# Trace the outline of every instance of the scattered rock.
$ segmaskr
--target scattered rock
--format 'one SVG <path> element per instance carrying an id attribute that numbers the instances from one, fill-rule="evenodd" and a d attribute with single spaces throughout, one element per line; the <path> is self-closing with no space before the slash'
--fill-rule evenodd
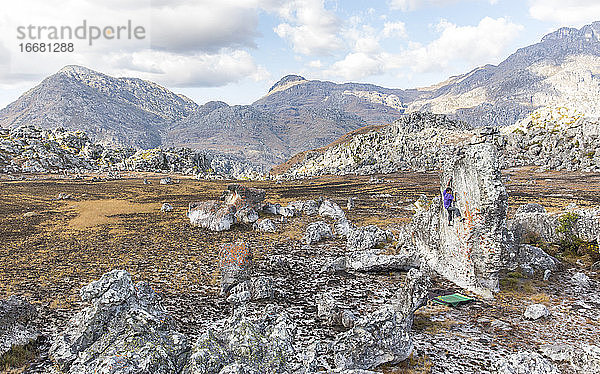
<path id="1" fill-rule="evenodd" d="M 350 233 L 357 228 L 357 227 L 348 220 L 345 217 L 338 220 L 334 223 L 334 227 L 335 233 L 338 237 L 342 237 L 347 238 Z"/>
<path id="2" fill-rule="evenodd" d="M 331 218 L 335 220 L 339 220 L 340 219 L 345 218 L 345 214 L 341 208 L 334 202 L 326 198 L 320 205 L 318 210 L 318 214 L 323 217 Z"/>
<path id="3" fill-rule="evenodd" d="M 576 373 L 600 373 L 600 346 L 583 343 L 581 343 L 576 346 L 573 346 L 565 344 L 556 344 L 544 345 L 539 348 L 542 354 L 554 361 L 569 363 Z"/>
<path id="4" fill-rule="evenodd" d="M 523 205 L 522 205 L 517 209 L 515 214 L 528 213 L 546 213 L 546 209 L 541 205 L 537 203 L 528 203 Z"/>
<path id="5" fill-rule="evenodd" d="M 539 271 L 552 270 L 550 271 L 556 270 L 559 261 L 555 258 L 547 254 L 540 248 L 527 244 L 523 244 L 519 245 L 517 255 L 516 262 L 520 264 L 529 266 L 534 269 Z"/>
<path id="6" fill-rule="evenodd" d="M 549 312 L 546 306 L 542 304 L 532 304 L 534 305 L 529 305 L 526 309 L 524 313 L 524 318 L 531 320 L 536 320 L 542 318 L 548 317 L 550 313 Z"/>
<path id="7" fill-rule="evenodd" d="M 73 199 L 73 196 L 71 194 L 63 193 L 59 193 L 58 197 L 56 198 L 59 200 L 69 200 Z"/>
<path id="8" fill-rule="evenodd" d="M 586 288 L 590 287 L 590 278 L 585 274 L 581 272 L 577 272 L 572 276 L 571 281 L 573 283 L 577 285 L 582 288 Z"/>
<path id="9" fill-rule="evenodd" d="M 28 218 L 37 216 L 41 215 L 37 212 L 27 212 L 23 214 L 23 217 Z"/>
<path id="10" fill-rule="evenodd" d="M 560 374 L 560 372 L 556 366 L 537 353 L 533 352 L 522 352 L 520 353 L 516 353 L 506 358 L 499 359 L 499 362 L 495 363 L 491 373 L 498 374 Z"/>
<path id="11" fill-rule="evenodd" d="M 33 325 L 34 319 L 38 316 L 35 307 L 21 298 L 14 295 L 5 300 L 0 300 L 0 356 L 9 351 L 12 347 L 25 345 L 37 339 L 41 335 Z"/>
<path id="12" fill-rule="evenodd" d="M 151 181 L 145 178 L 143 180 L 143 184 L 146 185 L 150 185 L 151 183 Z"/>
<path id="13" fill-rule="evenodd" d="M 329 239 L 333 238 L 333 234 L 330 226 L 326 222 L 322 221 L 318 221 L 309 224 L 306 229 L 305 235 L 303 236 L 303 240 L 307 245 L 311 245 L 319 242 L 324 239 Z"/>
<path id="14" fill-rule="evenodd" d="M 62 371 L 69 373 L 128 372 L 134 370 L 141 372 L 164 373 L 180 372 L 185 362 L 186 352 L 189 348 L 186 336 L 173 330 L 173 322 L 162 307 L 155 293 L 147 283 L 141 282 L 134 285 L 129 274 L 123 270 L 113 270 L 80 290 L 81 299 L 91 304 L 71 319 L 68 326 L 56 339 L 50 348 L 49 355 Z"/>
<path id="15" fill-rule="evenodd" d="M 599 272 L 600 270 L 600 261 L 595 262 L 590 268 L 590 271 L 595 272 Z"/>
<path id="16" fill-rule="evenodd" d="M 347 204 L 347 210 L 349 211 L 355 208 L 355 197 L 348 197 Z"/>
<path id="17" fill-rule="evenodd" d="M 331 345 L 334 356 L 335 367 L 339 369 L 372 369 L 384 364 L 395 364 L 404 360 L 412 353 L 413 345 L 410 333 L 413 321 L 413 313 L 426 302 L 430 280 L 426 274 L 416 269 L 412 269 L 408 272 L 405 286 L 399 291 L 395 300 L 372 313 L 364 316 L 356 321 L 353 328 L 346 332 L 339 334 Z"/>
<path id="18" fill-rule="evenodd" d="M 293 345 L 296 328 L 285 312 L 276 312 L 269 306 L 260 318 L 252 318 L 245 315 L 243 308 L 239 310 L 231 317 L 225 321 L 223 328 L 211 327 L 198 339 L 181 374 L 216 374 L 233 373 L 237 374 L 282 373 L 292 373 L 296 354 Z"/>
<path id="19" fill-rule="evenodd" d="M 236 210 L 235 206 L 224 204 L 223 202 L 212 200 L 207 201 L 190 203 L 187 215 L 192 225 L 202 227 L 214 231 L 220 231 L 229 230 L 235 222 L 235 216 Z"/>
<path id="20" fill-rule="evenodd" d="M 246 224 L 252 224 L 258 220 L 259 219 L 259 215 L 258 214 L 253 208 L 249 207 L 244 207 L 238 209 L 235 214 L 236 222 L 238 222 Z"/>
<path id="21" fill-rule="evenodd" d="M 171 177 L 167 177 L 165 178 L 161 178 L 159 182 L 162 185 L 168 185 L 173 184 L 173 181 Z"/>
<path id="22" fill-rule="evenodd" d="M 258 231 L 265 232 L 275 233 L 277 230 L 275 224 L 269 219 L 261 219 L 254 223 L 253 228 L 253 229 Z"/>
<path id="23" fill-rule="evenodd" d="M 348 251 L 359 251 L 373 248 L 392 239 L 393 235 L 390 231 L 381 229 L 374 225 L 370 225 L 362 227 L 349 231 L 347 238 L 346 246 Z"/>
<path id="24" fill-rule="evenodd" d="M 167 203 L 163 203 L 161 207 L 161 211 L 164 212 L 171 212 L 173 210 L 173 206 L 171 204 Z"/>
<path id="25" fill-rule="evenodd" d="M 224 192 L 221 199 L 227 204 L 235 205 L 237 207 L 250 207 L 258 209 L 265 198 L 267 192 L 263 189 L 253 188 L 237 184 L 230 184 Z"/>
<path id="26" fill-rule="evenodd" d="M 257 277 L 239 283 L 229 290 L 230 295 L 227 299 L 228 302 L 234 304 L 240 304 L 247 301 L 253 301 L 267 299 L 272 299 L 274 296 L 274 291 L 272 279 L 265 277 Z"/>
<path id="27" fill-rule="evenodd" d="M 543 279 L 544 281 L 548 281 L 550 277 L 552 272 L 550 271 L 552 270 L 545 270 L 544 272 Z"/>

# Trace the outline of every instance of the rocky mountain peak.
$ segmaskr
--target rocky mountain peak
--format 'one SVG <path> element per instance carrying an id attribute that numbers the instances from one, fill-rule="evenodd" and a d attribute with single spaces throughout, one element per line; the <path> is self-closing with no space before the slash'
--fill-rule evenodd
<path id="1" fill-rule="evenodd" d="M 281 79 L 274 85 L 269 89 L 268 93 L 272 93 L 278 91 L 284 90 L 292 86 L 300 83 L 307 82 L 307 81 L 304 77 L 297 75 L 286 75 Z"/>
<path id="2" fill-rule="evenodd" d="M 589 25 L 585 25 L 580 29 L 569 27 L 563 27 L 555 31 L 544 36 L 541 41 L 543 42 L 552 41 L 568 41 L 581 40 L 590 41 L 594 40 L 596 41 L 600 41 L 600 21 L 597 21 Z"/>

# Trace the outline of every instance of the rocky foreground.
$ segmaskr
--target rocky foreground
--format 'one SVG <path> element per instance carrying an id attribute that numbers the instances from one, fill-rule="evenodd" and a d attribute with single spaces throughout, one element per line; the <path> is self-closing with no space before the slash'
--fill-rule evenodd
<path id="1" fill-rule="evenodd" d="M 179 292 L 163 293 L 112 264 L 94 280 L 75 287 L 72 309 L 41 307 L 36 309 L 21 297 L 9 299 L 1 304 L 0 331 L 6 354 L 28 342 L 39 346 L 40 356 L 29 368 L 29 372 L 104 373 L 146 372 L 161 373 L 371 373 L 420 366 L 425 372 L 560 373 L 596 372 L 600 367 L 600 356 L 597 270 L 600 263 L 574 261 L 559 250 L 587 256 L 584 261 L 599 260 L 597 245 L 600 222 L 598 203 L 584 208 L 566 207 L 549 213 L 542 205 L 529 203 L 508 216 L 508 195 L 500 169 L 499 152 L 489 143 L 466 145 L 444 159 L 441 177 L 431 198 L 421 197 L 407 204 L 415 214 L 377 224 L 352 218 L 363 195 L 348 196 L 344 209 L 332 198 L 294 199 L 280 205 L 264 189 L 231 183 L 221 194 L 188 203 L 186 224 L 181 211 L 156 204 L 159 215 L 181 214 L 175 226 L 133 224 L 130 240 L 111 229 L 98 238 L 118 245 L 99 258 L 116 257 L 131 271 L 162 260 L 152 250 L 139 259 L 132 243 L 155 248 L 145 237 L 149 233 L 168 229 L 171 256 L 182 256 L 176 252 L 202 243 L 220 242 L 209 251 L 210 261 L 198 259 L 199 251 L 179 264 L 166 263 L 167 269 L 152 277 L 168 284 L 186 279 L 194 296 L 181 297 Z M 30 265 L 41 259 L 50 263 L 88 266 L 101 246 L 64 252 L 60 259 L 32 252 Z M 440 201 L 440 187 L 451 183 L 456 191 L 456 206 L 465 217 L 450 226 Z M 429 299 L 457 290 L 473 296 L 479 301 L 459 308 L 436 306 Z M 51 213 L 29 212 L 21 216 L 47 226 L 42 216 Z M 37 293 L 45 278 L 41 273 L 27 288 Z M 59 283 L 73 289 L 72 273 L 62 273 Z M 538 293 L 505 294 L 521 288 L 536 288 Z M 373 195 L 375 200 L 385 200 L 392 195 L 381 193 Z M 63 194 L 61 202 L 79 197 Z M 163 192 L 175 187 L 167 184 L 159 187 Z M 183 270 L 200 265 L 194 274 Z M 367 217 L 377 211 L 366 209 Z M 139 189 L 152 188 L 144 183 Z M 43 250 L 39 243 L 30 245 Z"/>

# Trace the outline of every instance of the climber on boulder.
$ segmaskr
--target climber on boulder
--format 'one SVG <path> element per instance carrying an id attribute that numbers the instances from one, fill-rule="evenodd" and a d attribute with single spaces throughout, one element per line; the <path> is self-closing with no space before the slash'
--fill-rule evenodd
<path id="1" fill-rule="evenodd" d="M 461 217 L 461 214 L 458 208 L 454 207 L 453 204 L 455 200 L 453 194 L 452 188 L 448 186 L 443 193 L 443 199 L 444 207 L 448 213 L 448 225 L 451 226 L 453 225 L 453 216 Z"/>

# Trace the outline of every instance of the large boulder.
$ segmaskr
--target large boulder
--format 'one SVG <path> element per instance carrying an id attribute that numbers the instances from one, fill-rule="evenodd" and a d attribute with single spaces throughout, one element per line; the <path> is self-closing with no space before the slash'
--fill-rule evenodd
<path id="1" fill-rule="evenodd" d="M 419 256 L 415 253 L 395 254 L 397 255 L 384 254 L 377 250 L 368 250 L 364 251 L 356 251 L 346 253 L 345 262 L 345 269 L 347 270 L 361 272 L 383 272 L 408 271 L 413 268 L 419 268 L 421 263 Z"/>
<path id="2" fill-rule="evenodd" d="M 257 212 L 251 207 L 245 207 L 238 209 L 235 214 L 236 222 L 241 223 L 249 224 L 253 224 L 255 222 L 259 219 L 259 216 Z"/>
<path id="3" fill-rule="evenodd" d="M 208 229 L 214 231 L 220 231 L 229 230 L 235 222 L 236 207 L 233 205 L 226 204 L 220 201 L 211 200 L 207 201 L 190 203 L 187 215 L 192 225 Z"/>
<path id="4" fill-rule="evenodd" d="M 209 328 L 197 341 L 181 374 L 222 374 L 226 373 L 247 374 L 280 373 L 291 373 L 294 367 L 296 354 L 293 345 L 296 328 L 285 312 L 277 312 L 268 307 L 264 314 L 256 319 L 246 315 L 243 308 L 237 310 L 232 317 L 221 323 Z M 216 327 L 223 324 L 222 328 Z"/>
<path id="5" fill-rule="evenodd" d="M 227 190 L 223 192 L 222 199 L 226 204 L 234 205 L 237 207 L 243 207 L 248 206 L 258 209 L 264 200 L 266 195 L 266 191 L 262 189 L 254 188 L 236 184 L 229 184 Z"/>
<path id="6" fill-rule="evenodd" d="M 324 199 L 320 205 L 318 210 L 318 214 L 323 217 L 331 218 L 335 220 L 339 220 L 340 219 L 345 218 L 345 214 L 338 204 L 328 199 Z"/>
<path id="7" fill-rule="evenodd" d="M 414 313 L 418 308 L 426 303 L 430 280 L 426 274 L 416 269 L 412 269 L 408 272 L 405 286 L 399 290 L 396 299 L 372 313 L 366 315 L 356 321 L 353 328 L 343 333 L 339 334 L 331 345 L 334 356 L 335 366 L 339 369 L 373 369 L 383 364 L 395 364 L 404 360 L 412 353 L 413 343 L 410 333 L 413 321 Z"/>
<path id="8" fill-rule="evenodd" d="M 185 363 L 186 353 L 189 349 L 186 336 L 175 331 L 172 320 L 161 305 L 155 291 L 145 282 L 133 283 L 129 274 L 123 270 L 113 270 L 82 288 L 80 294 L 83 301 L 89 303 L 87 307 L 72 318 L 68 325 L 52 344 L 49 353 L 50 357 L 63 373 L 111 373 L 134 372 L 170 373 L 179 372 Z"/>
<path id="9" fill-rule="evenodd" d="M 527 244 L 523 244 L 518 246 L 517 254 L 514 262 L 519 265 L 524 266 L 522 265 L 528 266 L 535 270 L 539 270 L 543 273 L 547 270 L 556 270 L 559 260 L 547 254 L 540 248 Z"/>
<path id="10" fill-rule="evenodd" d="M 346 246 L 348 251 L 359 251 L 373 248 L 392 239 L 393 237 L 392 233 L 388 230 L 384 230 L 374 225 L 369 225 L 350 230 L 348 231 Z"/>
<path id="11" fill-rule="evenodd" d="M 492 373 L 497 374 L 560 374 L 560 372 L 555 365 L 537 353 L 533 352 L 521 352 L 513 354 L 506 358 L 501 359 L 493 365 Z"/>
<path id="12" fill-rule="evenodd" d="M 0 356 L 9 351 L 12 347 L 25 345 L 37 339 L 40 335 L 37 329 L 33 326 L 37 313 L 35 308 L 29 303 L 23 299 L 17 296 L 12 296 L 5 300 L 0 300 Z"/>
<path id="13" fill-rule="evenodd" d="M 324 221 L 318 221 L 309 224 L 306 229 L 305 235 L 303 236 L 303 240 L 307 245 L 311 245 L 319 242 L 324 239 L 332 239 L 333 235 L 331 227 Z"/>
<path id="14" fill-rule="evenodd" d="M 489 144 L 466 145 L 452 152 L 442 164 L 443 170 L 441 181 L 440 195 L 434 199 L 427 209 L 416 213 L 410 225 L 410 238 L 422 257 L 433 270 L 460 286 L 485 297 L 491 297 L 499 288 L 498 273 L 514 259 L 516 249 L 506 225 L 507 202 L 508 196 L 501 177 L 497 152 L 494 146 Z M 453 226 L 448 225 L 447 213 L 443 206 L 441 196 L 450 179 L 456 199 L 455 204 L 465 221 L 456 220 Z"/>
<path id="15" fill-rule="evenodd" d="M 275 233 L 277 230 L 277 228 L 273 222 L 269 219 L 265 218 L 257 221 L 253 224 L 253 229 L 257 231 L 264 232 Z"/>

